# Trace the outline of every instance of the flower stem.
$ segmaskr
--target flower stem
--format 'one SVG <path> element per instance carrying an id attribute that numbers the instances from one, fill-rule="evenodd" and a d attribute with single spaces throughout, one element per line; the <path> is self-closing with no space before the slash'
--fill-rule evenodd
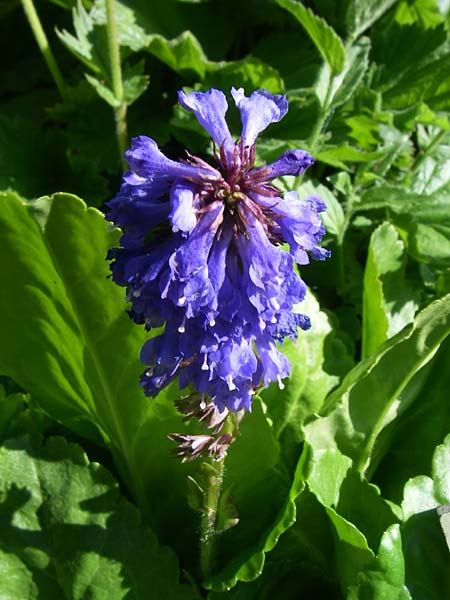
<path id="1" fill-rule="evenodd" d="M 22 5 L 27 19 L 31 28 L 36 41 L 49 69 L 62 98 L 66 98 L 66 86 L 61 72 L 52 53 L 47 37 L 44 31 L 40 20 L 32 0 L 22 0 Z"/>
<path id="2" fill-rule="evenodd" d="M 127 126 L 126 117 L 127 107 L 124 98 L 120 57 L 120 50 L 117 35 L 114 4 L 114 0 L 105 0 L 107 22 L 108 44 L 112 82 L 112 86 L 114 95 L 119 104 L 114 110 L 118 148 L 122 167 L 126 169 L 126 163 L 124 157 L 124 153 L 128 145 Z"/>
<path id="3" fill-rule="evenodd" d="M 205 479 L 206 483 L 204 493 L 204 500 L 201 524 L 200 551 L 200 565 L 202 578 L 207 579 L 211 574 L 215 560 L 216 542 L 218 533 L 216 529 L 217 515 L 224 470 L 225 457 L 221 460 L 216 462 L 207 462 L 202 464 L 205 475 Z"/>

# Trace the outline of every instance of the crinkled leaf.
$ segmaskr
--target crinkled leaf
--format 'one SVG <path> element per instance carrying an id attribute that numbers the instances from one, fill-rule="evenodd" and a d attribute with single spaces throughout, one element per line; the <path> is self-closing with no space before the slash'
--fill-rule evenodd
<path id="1" fill-rule="evenodd" d="M 339 388 L 328 397 L 326 415 L 313 420 L 305 426 L 306 439 L 316 448 L 338 447 L 341 452 L 351 457 L 359 470 L 364 471 L 374 459 L 374 448 L 378 438 L 385 427 L 413 401 L 418 390 L 415 385 L 414 377 L 432 358 L 441 343 L 450 332 L 450 295 L 432 303 L 417 316 L 413 324 L 406 327 L 403 331 L 384 343 L 376 353 L 360 363 L 347 375 Z M 408 389 L 410 382 L 412 387 Z"/>
<path id="2" fill-rule="evenodd" d="M 345 55 L 345 49 L 342 41 L 335 31 L 320 17 L 314 14 L 311 10 L 295 0 L 276 0 L 277 4 L 289 11 L 299 21 L 306 31 L 333 73 L 339 73 L 344 69 Z"/>
<path id="3" fill-rule="evenodd" d="M 17 580 L 33 589 L 31 579 L 52 575 L 61 588 L 62 594 L 75 600 L 87 597 L 95 599 L 118 598 L 182 598 L 191 597 L 191 591 L 178 583 L 179 575 L 176 558 L 170 550 L 160 546 L 154 534 L 144 526 L 136 508 L 121 497 L 119 487 L 108 472 L 99 465 L 88 461 L 81 449 L 60 438 L 51 438 L 45 447 L 36 446 L 24 439 L 9 440 L 0 450 L 0 494 L 2 498 L 0 528 L 2 549 L 15 554 L 23 564 L 10 565 L 17 571 Z M 19 598 L 38 597 L 25 595 Z"/>
<path id="4" fill-rule="evenodd" d="M 384 341 L 400 331 L 406 325 L 413 321 L 416 308 L 414 287 L 406 280 L 405 273 L 406 259 L 404 245 L 394 227 L 388 223 L 384 223 L 375 230 L 371 237 L 369 246 L 364 278 L 363 303 L 362 356 L 366 357 L 373 353 Z"/>

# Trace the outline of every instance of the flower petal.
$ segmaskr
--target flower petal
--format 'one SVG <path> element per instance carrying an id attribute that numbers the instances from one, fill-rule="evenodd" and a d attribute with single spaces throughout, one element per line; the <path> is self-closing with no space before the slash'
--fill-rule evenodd
<path id="1" fill-rule="evenodd" d="M 162 153 L 154 140 L 145 136 L 137 136 L 131 140 L 131 148 L 125 152 L 125 157 L 130 167 L 138 176 L 152 178 L 165 177 L 176 178 L 185 177 L 199 182 L 208 179 L 215 179 L 220 178 L 220 173 L 211 167 L 207 169 L 171 160 Z"/>
<path id="2" fill-rule="evenodd" d="M 197 219 L 193 205 L 195 190 L 195 186 L 191 183 L 181 180 L 177 180 L 170 190 L 170 197 L 171 211 L 169 216 L 172 226 L 172 231 L 176 232 L 180 231 L 186 234 L 191 232 L 195 227 L 197 223 Z"/>
<path id="3" fill-rule="evenodd" d="M 234 145 L 225 117 L 228 107 L 226 97 L 222 91 L 213 88 L 207 92 L 193 92 L 186 94 L 181 89 L 178 93 L 178 100 L 181 106 L 187 110 L 193 112 L 202 126 L 211 136 L 219 148 L 223 145 L 226 152 L 228 153 L 232 151 Z"/>
<path id="4" fill-rule="evenodd" d="M 243 127 L 242 132 L 242 139 L 245 146 L 252 146 L 260 132 L 267 128 L 269 124 L 276 122 L 282 119 L 288 110 L 287 98 L 283 95 L 274 95 L 265 90 L 257 90 L 252 93 L 250 97 L 245 96 L 243 88 L 237 90 L 233 87 L 231 92 L 237 106 L 241 114 L 241 119 Z"/>
<path id="5" fill-rule="evenodd" d="M 277 177 L 289 175 L 299 176 L 310 166 L 315 162 L 311 155 L 306 151 L 299 149 L 289 150 L 285 152 L 274 162 L 262 168 L 266 170 L 270 170 L 269 178 L 273 179 Z"/>

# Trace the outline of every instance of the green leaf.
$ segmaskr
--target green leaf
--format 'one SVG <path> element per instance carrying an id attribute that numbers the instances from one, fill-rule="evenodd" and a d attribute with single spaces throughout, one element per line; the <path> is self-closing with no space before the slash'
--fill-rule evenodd
<path id="1" fill-rule="evenodd" d="M 345 60 L 343 67 L 338 74 L 333 73 L 329 66 L 325 63 L 320 72 L 314 88 L 323 110 L 329 111 L 334 109 L 343 104 L 349 100 L 361 81 L 368 67 L 368 58 L 370 47 L 370 41 L 366 38 L 362 38 L 347 50 Z"/>
<path id="2" fill-rule="evenodd" d="M 144 70 L 145 64 L 143 59 L 131 67 L 126 64 L 123 70 L 123 87 L 124 101 L 127 106 L 129 106 L 135 102 L 146 90 L 150 81 L 150 77 L 144 74 Z"/>
<path id="3" fill-rule="evenodd" d="M 344 69 L 345 55 L 345 49 L 342 41 L 335 31 L 321 18 L 314 14 L 311 10 L 295 0 L 276 0 L 277 4 L 289 11 L 301 24 L 304 28 L 333 73 L 339 73 Z"/>
<path id="4" fill-rule="evenodd" d="M 348 6 L 346 14 L 346 22 L 351 38 L 355 39 L 361 35 L 364 31 L 370 27 L 386 13 L 399 0 L 351 0 Z"/>
<path id="5" fill-rule="evenodd" d="M 447 436 L 443 444 L 437 447 L 433 458 L 431 477 L 419 476 L 412 479 L 406 484 L 402 506 L 406 522 L 402 528 L 406 564 L 407 584 L 413 598 L 420 597 L 436 600 L 442 598 L 442 590 L 450 590 L 450 574 L 448 568 L 448 550 L 435 508 L 440 505 L 450 502 L 450 483 L 449 474 L 450 436 Z"/>
<path id="6" fill-rule="evenodd" d="M 416 194 L 405 189 L 387 186 L 380 186 L 368 190 L 362 194 L 360 201 L 354 208 L 358 210 L 370 210 L 382 208 L 389 208 L 392 220 L 397 227 L 405 242 L 409 253 L 416 259 L 420 261 L 446 265 L 450 257 L 450 195 L 446 190 L 427 195 Z"/>
<path id="7" fill-rule="evenodd" d="M 121 472 L 146 516 L 165 541 L 184 547 L 195 542 L 196 524 L 186 516 L 191 514 L 185 500 L 185 478 L 192 469 L 173 460 L 169 454 L 173 444 L 166 438 L 169 432 L 186 430 L 171 401 L 180 394 L 174 385 L 151 402 L 143 396 L 138 380 L 143 367 L 139 361 L 140 348 L 147 334 L 133 323 L 125 313 L 124 291 L 108 279 L 107 250 L 117 244 L 119 231 L 110 229 L 99 211 L 86 207 L 82 201 L 68 194 L 57 194 L 42 201 L 47 210 L 40 213 L 40 228 L 33 217 L 37 205 L 25 203 L 12 193 L 5 193 L 0 196 L 0 229 L 3 247 L 0 259 L 0 268 L 6 279 L 0 299 L 0 372 L 8 375 L 31 394 L 35 403 L 57 421 L 108 446 Z"/>
<path id="8" fill-rule="evenodd" d="M 341 452 L 352 458 L 359 471 L 365 471 L 376 457 L 376 443 L 384 428 L 413 401 L 418 390 L 414 385 L 413 376 L 431 360 L 440 344 L 450 332 L 450 295 L 431 304 L 418 315 L 412 325 L 408 326 L 400 333 L 383 344 L 377 352 L 357 365 L 345 378 L 340 387 L 328 397 L 326 416 L 313 420 L 305 426 L 305 437 L 314 448 L 339 448 Z M 408 389 L 410 381 L 413 388 Z"/>
<path id="9" fill-rule="evenodd" d="M 118 41 L 120 46 L 126 47 L 134 52 L 138 52 L 144 49 L 149 41 L 149 37 L 142 25 L 138 21 L 138 17 L 135 9 L 126 2 L 115 0 L 114 5 Z M 89 15 L 92 21 L 95 26 L 105 26 L 107 22 L 105 0 L 95 0 Z"/>
<path id="10" fill-rule="evenodd" d="M 449 98 L 450 85 L 447 78 L 449 50 L 448 39 L 444 26 L 440 26 L 430 30 L 414 25 L 400 27 L 394 27 L 374 39 L 374 54 L 375 62 L 382 65 L 379 69 L 375 70 L 373 86 L 383 92 L 383 105 L 387 108 L 399 110 L 403 110 L 416 104 L 424 102 L 433 110 L 448 110 L 450 105 Z M 401 51 L 406 45 L 409 49 L 408 53 Z"/>
<path id="11" fill-rule="evenodd" d="M 75 31 L 75 36 L 70 33 L 65 29 L 61 31 L 56 27 L 56 32 L 63 45 L 95 73 L 103 76 L 109 73 L 109 59 L 106 32 L 101 28 L 95 29 L 93 21 L 90 14 L 85 9 L 81 0 L 78 0 L 77 7 L 73 9 L 73 24 Z"/>
<path id="12" fill-rule="evenodd" d="M 86 73 L 85 76 L 87 80 L 95 90 L 101 98 L 107 102 L 111 106 L 115 108 L 121 105 L 120 101 L 116 98 L 113 91 L 96 78 Z"/>
<path id="13" fill-rule="evenodd" d="M 271 66 L 252 56 L 247 56 L 245 59 L 227 62 L 209 62 L 207 66 L 207 73 L 205 79 L 205 86 L 216 87 L 225 90 L 229 90 L 232 86 L 239 87 L 244 87 L 247 93 L 259 88 L 269 89 L 272 93 L 281 93 L 285 92 L 284 83 L 278 71 Z"/>
<path id="14" fill-rule="evenodd" d="M 278 384 L 274 383 L 261 393 L 261 398 L 267 406 L 268 414 L 273 424 L 274 435 L 282 441 L 284 451 L 291 450 L 298 453 L 298 445 L 303 438 L 302 425 L 305 419 L 319 410 L 329 392 L 339 384 L 341 378 L 353 365 L 344 345 L 334 332 L 331 320 L 320 308 L 312 293 L 308 292 L 304 301 L 299 305 L 299 309 L 311 318 L 312 326 L 309 331 L 300 331 L 297 341 L 286 340 L 281 349 L 292 364 L 291 376 L 284 382 L 285 389 L 280 390 Z"/>
<path id="15" fill-rule="evenodd" d="M 80 600 L 87 596 L 94 599 L 149 598 L 180 598 L 191 597 L 190 590 L 178 584 L 179 574 L 176 558 L 170 550 L 159 545 L 155 535 L 144 526 L 136 508 L 121 497 L 119 487 L 108 472 L 99 465 L 88 461 L 80 447 L 71 445 L 61 438 L 51 438 L 45 447 L 36 446 L 24 439 L 9 440 L 0 451 L 0 495 L 3 501 L 0 507 L 0 526 L 2 550 L 16 554 L 17 558 L 10 566 L 16 573 L 15 582 L 33 589 L 33 580 L 52 575 L 60 587 L 62 596 Z M 38 597 L 32 594 L 17 597 Z"/>
<path id="16" fill-rule="evenodd" d="M 5 388 L 0 384 L 0 441 L 4 440 L 8 436 L 8 432 L 14 420 L 23 410 L 27 399 L 26 395 L 21 393 L 17 393 L 5 395 Z"/>
<path id="17" fill-rule="evenodd" d="M 391 598 L 397 600 L 413 600 L 405 584 L 405 563 L 403 554 L 402 541 L 399 524 L 392 524 L 385 532 L 381 540 L 378 554 L 375 560 L 358 574 L 355 582 L 351 584 L 347 598 L 349 600 L 358 600 L 362 598 Z"/>
<path id="18" fill-rule="evenodd" d="M 450 341 L 448 338 L 442 345 L 422 386 L 419 402 L 415 402 L 392 424 L 389 446 L 386 453 L 372 478 L 381 488 L 385 496 L 399 503 L 403 494 L 403 488 L 407 480 L 420 473 L 426 473 L 429 469 L 435 448 L 445 437 L 450 430 L 450 405 L 448 401 L 448 390 L 450 386 L 450 371 L 447 367 L 450 359 Z"/>
<path id="19" fill-rule="evenodd" d="M 22 598 L 29 600 L 37 600 L 38 596 L 38 590 L 31 573 L 21 559 L 17 555 L 7 552 L 0 548 L 0 571 L 2 574 L 0 581 L 0 593 L 2 600 L 15 600 Z M 48 600 L 52 599 L 47 596 Z"/>
<path id="20" fill-rule="evenodd" d="M 318 450 L 311 448 L 306 466 L 308 487 L 324 507 L 335 533 L 334 540 L 339 579 L 343 590 L 347 590 L 354 582 L 359 572 L 366 572 L 367 568 L 375 562 L 375 550 L 380 542 L 383 532 L 397 520 L 392 510 L 381 497 L 378 489 L 364 481 L 360 477 L 352 468 L 352 461 L 335 449 Z"/>
<path id="21" fill-rule="evenodd" d="M 199 42 L 192 32 L 186 31 L 172 40 L 168 40 L 163 36 L 158 34 L 150 35 L 146 49 L 176 72 L 189 77 L 193 75 L 203 79 L 206 72 L 207 59 Z"/>
<path id="22" fill-rule="evenodd" d="M 416 307 L 414 288 L 405 280 L 405 273 L 406 259 L 404 245 L 394 227 L 389 223 L 385 222 L 375 230 L 371 237 L 369 247 L 364 277 L 363 306 L 362 354 L 364 358 L 375 352 L 382 343 L 400 331 L 406 325 L 413 321 Z"/>
<path id="23" fill-rule="evenodd" d="M 208 589 L 223 591 L 230 589 L 239 581 L 252 581 L 260 575 L 264 566 L 266 553 L 274 548 L 279 538 L 295 521 L 296 510 L 295 501 L 303 488 L 303 455 L 291 473 L 287 473 L 280 456 L 280 447 L 263 412 L 260 402 L 255 398 L 251 414 L 247 414 L 241 424 L 241 434 L 235 443 L 230 448 L 227 459 L 224 483 L 224 488 L 232 487 L 233 502 L 239 516 L 239 523 L 222 534 L 218 552 L 220 560 L 218 571 L 211 579 L 203 584 Z"/>

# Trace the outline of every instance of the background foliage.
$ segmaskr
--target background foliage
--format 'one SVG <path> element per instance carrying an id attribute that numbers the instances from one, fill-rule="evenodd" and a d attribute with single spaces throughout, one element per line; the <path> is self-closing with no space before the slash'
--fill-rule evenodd
<path id="1" fill-rule="evenodd" d="M 2 293 L 0 297 L 0 595 L 1 599 L 207 598 L 217 599 L 315 598 L 440 600 L 450 588 L 448 553 L 435 508 L 450 501 L 450 407 L 449 403 L 450 313 L 450 78 L 449 3 L 445 0 L 172 0 L 119 0 L 116 7 L 129 135 L 148 134 L 172 157 L 182 156 L 184 148 L 207 157 L 212 148 L 192 116 L 176 106 L 176 90 L 241 87 L 287 94 L 290 106 L 286 119 L 270 127 L 258 145 L 259 161 L 270 161 L 287 148 L 308 149 L 317 160 L 299 187 L 300 195 L 318 193 L 329 206 L 324 218 L 331 260 L 301 268 L 311 288 L 303 310 L 312 317 L 312 329 L 283 347 L 294 368 L 284 391 L 272 386 L 257 398 L 228 457 L 221 520 L 238 524 L 222 533 L 216 570 L 209 581 L 200 581 L 197 564 L 198 517 L 185 478 L 196 469 L 171 459 L 168 433 L 187 429 L 171 402 L 179 393 L 176 383 L 153 400 L 144 398 L 138 385 L 139 349 L 146 334 L 125 315 L 124 293 L 107 278 L 106 249 L 117 243 L 119 232 L 110 230 L 102 215 L 103 204 L 118 188 L 121 172 L 112 111 L 120 104 L 111 82 L 104 1 L 43 0 L 35 3 L 65 81 L 61 95 L 46 68 L 18 0 L 5 0 L 0 7 L 0 43 L 3 60 L 0 99 L 0 211 Z M 279 185 L 288 190 L 299 184 L 285 177 Z M 238 133 L 238 116 L 231 111 L 231 121 Z"/>

